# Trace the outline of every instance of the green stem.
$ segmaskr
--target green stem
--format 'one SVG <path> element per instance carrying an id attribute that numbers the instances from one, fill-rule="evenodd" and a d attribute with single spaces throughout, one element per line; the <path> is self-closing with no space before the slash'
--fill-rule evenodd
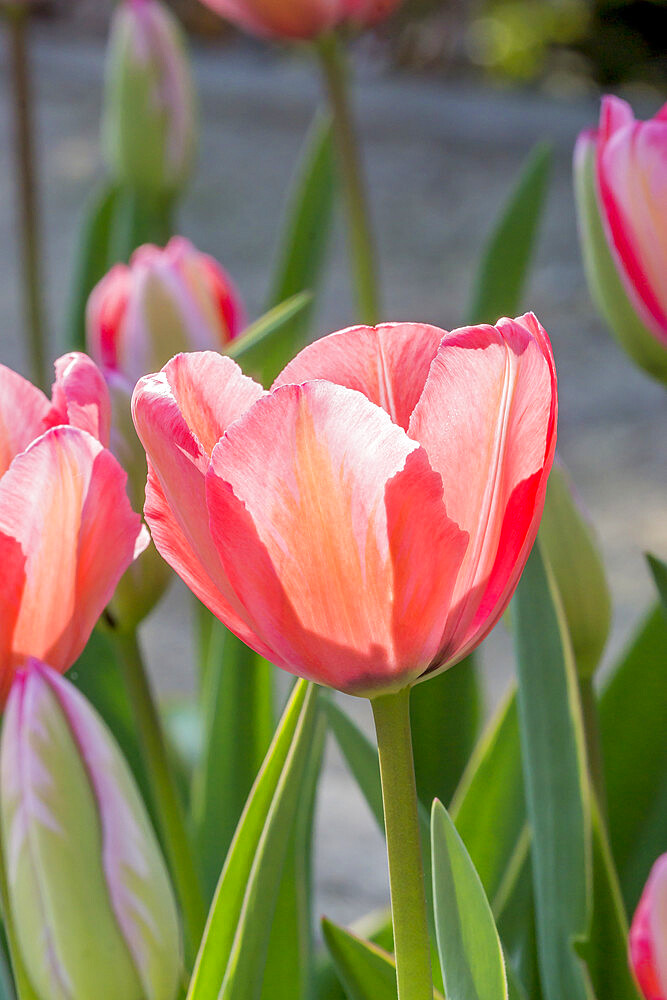
<path id="1" fill-rule="evenodd" d="M 189 959 L 193 960 L 202 937 L 206 916 L 206 910 L 198 873 L 196 868 L 190 839 L 187 832 L 183 808 L 169 764 L 167 747 L 158 713 L 151 692 L 136 633 L 113 632 L 116 643 L 145 758 L 156 809 L 170 866 L 181 904 L 186 941 L 186 951 Z"/>
<path id="2" fill-rule="evenodd" d="M 410 689 L 406 688 L 396 693 L 371 699 L 378 742 L 387 843 L 398 992 L 398 1000 L 432 1000 L 433 991 L 423 869 L 419 831 L 417 798 L 411 736 L 409 707 Z"/>
<path id="3" fill-rule="evenodd" d="M 14 146 L 23 262 L 22 266 L 25 321 L 29 347 L 32 377 L 36 384 L 45 389 L 48 381 L 41 293 L 42 287 L 38 231 L 38 219 L 32 127 L 32 103 L 26 39 L 29 16 L 26 4 L 7 7 L 6 16 L 8 28 L 13 96 L 15 141 Z"/>
<path id="4" fill-rule="evenodd" d="M 378 323 L 380 308 L 374 246 L 364 185 L 362 167 L 347 87 L 347 76 L 344 55 L 334 33 L 322 37 L 318 43 L 318 51 L 333 117 L 345 193 L 351 254 L 351 263 L 361 321 L 370 325 Z"/>
<path id="5" fill-rule="evenodd" d="M 579 686 L 585 736 L 588 765 L 591 782 L 597 797 L 601 815 L 605 823 L 607 814 L 606 801 L 606 791 L 599 722 L 597 699 L 592 678 L 579 678 Z"/>

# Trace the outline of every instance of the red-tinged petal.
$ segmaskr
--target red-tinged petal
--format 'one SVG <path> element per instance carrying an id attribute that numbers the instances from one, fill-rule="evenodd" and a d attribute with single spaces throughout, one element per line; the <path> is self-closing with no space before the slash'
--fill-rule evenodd
<path id="1" fill-rule="evenodd" d="M 208 6 L 222 16 L 246 30 L 261 36 L 271 36 L 294 39 L 306 39 L 313 38 L 325 31 L 334 27 L 341 19 L 344 12 L 343 0 L 292 0 L 288 3 L 283 0 L 204 0 Z"/>
<path id="2" fill-rule="evenodd" d="M 96 438 L 106 447 L 109 443 L 111 423 L 111 407 L 108 389 L 100 371 L 92 360 L 87 355 L 80 352 L 71 352 L 58 359 L 55 363 L 56 378 L 52 390 L 52 402 L 51 425 L 68 424 L 86 431 Z"/>
<path id="3" fill-rule="evenodd" d="M 642 992 L 646 1000 L 666 1000 L 667 996 L 667 854 L 663 854 L 655 863 L 652 869 L 633 919 L 629 936 L 629 950 L 630 962 Z"/>
<path id="4" fill-rule="evenodd" d="M 464 545 L 458 530 L 445 516 L 439 479 L 429 467 L 424 453 L 385 413 L 358 393 L 320 380 L 300 385 L 286 385 L 255 404 L 240 421 L 231 426 L 214 451 L 206 484 L 212 531 L 228 576 L 256 633 L 296 673 L 353 693 L 367 693 L 406 684 L 422 671 L 437 648 L 442 625 L 443 603 L 447 604 Z"/>
<path id="5" fill-rule="evenodd" d="M 444 661 L 459 658 L 492 627 L 510 597 L 536 534 L 555 445 L 556 399 L 555 372 L 548 337 L 535 318 L 530 316 L 515 320 L 500 320 L 497 327 L 479 326 L 453 332 L 443 341 L 410 425 L 409 435 L 424 445 L 432 465 L 442 476 L 447 513 L 471 538 L 454 594 L 454 608 L 443 637 Z"/>
<path id="6" fill-rule="evenodd" d="M 17 373 L 0 364 L 0 477 L 7 470 L 13 458 L 27 447 L 34 439 L 42 434 L 50 425 L 51 405 L 45 394 Z"/>
<path id="7" fill-rule="evenodd" d="M 17 458 L 0 482 L 0 533 L 17 539 L 25 557 L 25 583 L 11 641 L 8 669 L 18 666 L 29 656 L 37 656 L 61 671 L 69 667 L 82 650 L 97 619 L 112 596 L 116 584 L 134 557 L 136 543 L 141 531 L 141 520 L 131 509 L 125 491 L 125 474 L 112 455 L 89 434 L 70 427 L 53 427 Z"/>
<path id="8" fill-rule="evenodd" d="M 113 266 L 94 288 L 89 297 L 86 309 L 86 342 L 88 351 L 97 364 L 105 370 L 116 370 L 119 365 L 119 350 L 122 343 L 128 303 L 132 288 L 132 272 L 126 264 L 119 263 Z"/>
<path id="9" fill-rule="evenodd" d="M 0 709 L 4 705 L 12 684 L 13 672 L 10 665 L 12 658 L 11 653 L 14 631 L 20 610 L 25 582 L 25 556 L 19 542 L 11 536 L 0 532 L 0 565 L 2 569 L 0 573 Z"/>
<path id="10" fill-rule="evenodd" d="M 354 327 L 323 337 L 305 348 L 286 367 L 276 380 L 274 387 L 317 379 L 323 379 L 361 392 L 389 413 L 394 422 L 407 429 L 411 415 L 422 393 L 432 361 L 445 334 L 444 330 L 424 324 L 396 323 L 372 327 Z"/>

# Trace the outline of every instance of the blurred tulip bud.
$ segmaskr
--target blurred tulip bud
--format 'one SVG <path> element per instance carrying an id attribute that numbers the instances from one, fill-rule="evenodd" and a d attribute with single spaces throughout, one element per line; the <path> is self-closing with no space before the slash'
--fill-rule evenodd
<path id="1" fill-rule="evenodd" d="M 288 3 L 283 0 L 202 0 L 207 6 L 242 29 L 261 36 L 288 39 L 311 39 L 340 26 L 349 26 L 359 29 L 372 25 L 392 13 L 399 5 L 402 0 L 292 0 Z"/>
<path id="2" fill-rule="evenodd" d="M 667 996 L 667 854 L 663 854 L 655 863 L 652 869 L 633 919 L 629 937 L 629 948 L 630 962 L 644 997 L 648 1000 L 664 1000 Z"/>
<path id="3" fill-rule="evenodd" d="M 115 178 L 142 192 L 166 196 L 179 192 L 188 177 L 194 156 L 195 138 L 194 90 L 181 30 L 173 15 L 159 0 L 123 0 L 117 7 L 113 17 L 107 67 L 106 93 L 103 123 L 103 141 L 109 166 Z"/>
<path id="4" fill-rule="evenodd" d="M 558 460 L 553 466 L 549 480 L 540 530 L 540 539 L 552 569 L 563 605 L 579 675 L 587 678 L 592 676 L 599 662 L 608 637 L 611 621 L 611 600 L 601 556 L 593 529 L 575 499 L 573 487 L 564 466 Z"/>
<path id="5" fill-rule="evenodd" d="M 10 910 L 21 954 L 33 986 L 41 1000 L 173 1000 L 181 982 L 181 941 L 176 907 L 165 865 L 143 804 L 128 767 L 108 729 L 81 693 L 42 662 L 32 659 L 16 677 L 6 708 L 0 753 L 0 807 Z"/>
<path id="6" fill-rule="evenodd" d="M 667 105 L 652 119 L 646 122 L 636 121 L 628 104 L 616 98 L 607 97 L 603 100 L 599 130 L 582 132 L 577 142 L 574 157 L 574 172 L 579 228 L 585 266 L 591 294 L 601 314 L 624 349 L 642 368 L 661 381 L 667 382 L 667 121 Z"/>

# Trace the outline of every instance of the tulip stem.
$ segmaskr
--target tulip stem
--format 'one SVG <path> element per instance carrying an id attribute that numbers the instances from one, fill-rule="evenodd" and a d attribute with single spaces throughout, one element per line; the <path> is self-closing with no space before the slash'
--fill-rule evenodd
<path id="1" fill-rule="evenodd" d="M 22 244 L 22 263 L 25 327 L 29 348 L 32 379 L 45 390 L 48 383 L 44 337 L 44 322 L 42 305 L 37 200 L 35 179 L 31 89 L 27 50 L 27 31 L 30 13 L 24 3 L 8 6 L 5 12 L 8 30 L 13 97 L 15 170 L 18 190 L 19 219 Z"/>
<path id="2" fill-rule="evenodd" d="M 170 766 L 166 742 L 158 712 L 151 691 L 136 632 L 113 632 L 138 730 L 165 848 L 181 905 L 186 941 L 186 952 L 189 960 L 193 961 L 202 936 L 206 918 L 206 910 L 198 872 L 195 865 L 191 842 L 187 832 L 183 808 Z"/>
<path id="3" fill-rule="evenodd" d="M 347 74 L 344 54 L 334 33 L 322 36 L 317 44 L 319 57 L 325 81 L 334 124 L 345 195 L 351 256 L 350 261 L 361 322 L 372 325 L 378 322 L 380 310 L 375 252 L 360 155 L 347 86 Z"/>
<path id="4" fill-rule="evenodd" d="M 418 816 L 418 805 L 412 747 L 409 706 L 410 687 L 396 693 L 381 696 L 371 700 L 378 742 L 387 844 L 398 992 L 398 1000 L 432 1000 L 433 992 L 430 952 Z"/>

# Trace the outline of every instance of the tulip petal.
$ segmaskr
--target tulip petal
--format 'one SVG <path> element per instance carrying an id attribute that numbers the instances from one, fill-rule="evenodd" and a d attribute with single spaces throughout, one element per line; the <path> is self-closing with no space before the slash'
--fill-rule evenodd
<path id="1" fill-rule="evenodd" d="M 631 963 L 642 992 L 646 1000 L 662 1000 L 667 994 L 667 854 L 663 854 L 654 864 L 643 892 L 632 922 L 629 938 L 629 951 Z"/>
<path id="2" fill-rule="evenodd" d="M 111 407 L 108 390 L 103 376 L 93 361 L 86 355 L 80 352 L 71 352 L 58 359 L 55 363 L 56 379 L 52 391 L 51 427 L 60 424 L 69 424 L 89 433 L 108 448 L 111 424 Z"/>
<path id="3" fill-rule="evenodd" d="M 290 362 L 276 380 L 273 387 L 318 379 L 323 379 L 361 392 L 388 412 L 395 423 L 407 430 L 411 415 L 422 393 L 432 361 L 445 334 L 444 330 L 424 324 L 396 323 L 372 327 L 353 327 L 322 338 L 309 345 Z"/>
<path id="4" fill-rule="evenodd" d="M 535 318 L 529 315 L 518 320 L 500 320 L 497 327 L 481 326 L 454 331 L 444 339 L 410 424 L 409 434 L 424 446 L 433 467 L 443 476 L 444 500 L 450 517 L 471 537 L 454 595 L 454 608 L 443 637 L 443 655 L 459 657 L 493 626 L 511 595 L 537 531 L 555 445 L 555 372 L 548 337 Z"/>
<path id="5" fill-rule="evenodd" d="M 211 0 L 207 0 L 207 4 L 220 15 L 239 25 L 244 29 L 262 36 L 273 36 L 300 39 L 312 38 L 335 26 L 342 17 L 340 0 L 291 0 L 288 4 L 280 0 Z"/>
<path id="6" fill-rule="evenodd" d="M 51 404 L 46 396 L 37 388 L 17 373 L 0 364 L 0 477 L 4 474 L 14 457 L 26 448 L 34 439 L 42 434 L 50 425 Z"/>
<path id="7" fill-rule="evenodd" d="M 0 532 L 0 565 L 3 569 L 0 573 L 0 665 L 4 669 L 0 669 L 0 706 L 4 705 L 12 684 L 13 672 L 4 668 L 8 660 L 14 631 L 20 610 L 25 581 L 25 556 L 19 542 L 10 536 Z"/>
<path id="8" fill-rule="evenodd" d="M 439 477 L 433 473 L 422 449 L 380 409 L 358 393 L 320 380 L 283 387 L 256 403 L 241 420 L 232 425 L 214 451 L 206 483 L 212 533 L 225 569 L 256 633 L 289 666 L 302 675 L 355 694 L 405 685 L 423 670 L 438 647 L 443 606 L 451 594 L 466 540 L 445 514 Z"/>
<path id="9" fill-rule="evenodd" d="M 133 398 L 133 415 L 137 432 L 147 453 L 149 470 L 144 513 L 158 551 L 207 607 L 247 642 L 248 628 L 229 585 L 211 537 L 205 491 L 205 474 L 209 464 L 209 452 L 228 426 L 264 393 L 262 387 L 242 374 L 238 365 L 228 357 L 207 352 L 199 354 L 180 355 L 170 361 L 160 374 L 146 377 L 138 383 Z"/>
<path id="10" fill-rule="evenodd" d="M 0 651 L 4 670 L 20 665 L 27 656 L 36 656 L 62 671 L 71 665 L 82 650 L 97 619 L 112 596 L 118 580 L 133 558 L 142 522 L 131 509 L 125 491 L 126 475 L 116 461 L 92 436 L 69 426 L 50 429 L 15 460 L 0 482 L 0 534 L 12 537 L 19 543 L 25 557 L 25 579 L 20 608 L 10 641 Z"/>

